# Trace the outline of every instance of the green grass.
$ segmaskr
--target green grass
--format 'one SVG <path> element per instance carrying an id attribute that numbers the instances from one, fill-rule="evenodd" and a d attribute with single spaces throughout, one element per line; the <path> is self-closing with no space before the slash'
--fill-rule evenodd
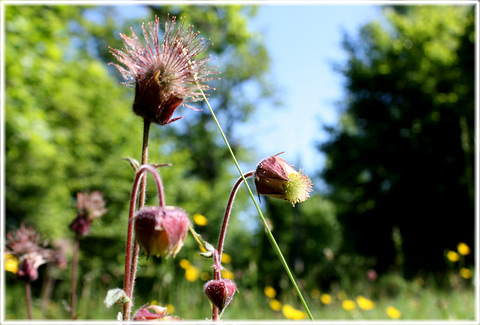
<path id="1" fill-rule="evenodd" d="M 385 309 L 390 305 L 401 311 L 401 320 L 473 320 L 475 316 L 475 295 L 472 281 L 463 279 L 452 273 L 449 277 L 450 284 L 442 289 L 431 278 L 406 281 L 397 274 L 385 276 L 372 283 L 367 281 L 356 283 L 348 288 L 337 285 L 330 291 L 319 291 L 312 288 L 303 291 L 315 320 L 368 320 L 389 319 Z M 210 304 L 202 293 L 203 281 L 199 279 L 191 283 L 184 279 L 174 280 L 172 263 L 166 263 L 162 278 L 152 273 L 152 268 L 147 264 L 140 270 L 137 285 L 142 291 L 149 287 L 149 296 L 135 298 L 134 311 L 144 304 L 155 300 L 161 305 L 172 304 L 175 309 L 174 314 L 184 319 L 205 319 L 211 317 Z M 273 319 L 287 319 L 281 311 L 273 311 L 268 303 L 270 299 L 264 295 L 263 288 L 250 289 L 242 287 L 242 279 L 236 279 L 239 291 L 223 315 L 223 320 Z M 82 278 L 78 294 L 78 311 L 80 319 L 99 319 L 114 320 L 121 307 L 116 305 L 107 310 L 103 303 L 106 291 L 112 287 L 101 280 L 87 276 Z M 53 301 L 44 301 L 42 305 L 40 285 L 34 291 L 33 310 L 35 319 L 68 319 L 68 295 Z M 26 308 L 24 302 L 24 289 L 22 283 L 16 282 L 13 276 L 7 276 L 6 313 L 7 320 L 26 318 Z M 294 291 L 287 286 L 285 290 L 276 297 L 282 304 L 288 304 L 297 309 L 302 311 L 302 306 Z M 370 310 L 361 310 L 356 299 L 360 294 L 374 302 L 375 306 Z M 356 305 L 353 310 L 347 311 L 341 306 L 344 299 L 352 299 Z M 332 302 L 326 306 L 320 301 L 319 293 L 331 295 Z M 66 289 L 67 281 L 58 283 L 59 288 L 54 291 L 54 297 Z M 178 278 L 184 273 L 176 273 Z"/>

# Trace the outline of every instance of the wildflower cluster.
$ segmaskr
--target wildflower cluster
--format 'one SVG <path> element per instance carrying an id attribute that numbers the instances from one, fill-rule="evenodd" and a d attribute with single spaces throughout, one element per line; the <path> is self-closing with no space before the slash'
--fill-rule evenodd
<path id="1" fill-rule="evenodd" d="M 465 257 L 471 253 L 470 247 L 464 242 L 457 243 L 457 250 L 455 251 L 447 249 L 444 253 L 447 259 L 451 263 L 458 263 L 459 267 L 458 273 L 461 278 L 468 280 L 472 278 L 472 271 L 468 268 L 464 266 L 465 262 L 464 261 Z"/>

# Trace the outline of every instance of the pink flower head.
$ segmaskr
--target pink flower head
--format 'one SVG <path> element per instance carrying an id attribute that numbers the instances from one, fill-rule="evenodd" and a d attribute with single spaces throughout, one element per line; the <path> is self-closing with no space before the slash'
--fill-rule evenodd
<path id="1" fill-rule="evenodd" d="M 91 225 L 94 220 L 100 217 L 108 211 L 105 207 L 105 202 L 102 193 L 98 191 L 95 191 L 89 194 L 85 192 L 81 193 L 77 193 L 77 204 L 78 214 L 76 218 L 74 219 L 70 225 L 70 229 L 80 236 L 86 236 L 90 231 Z"/>
<path id="2" fill-rule="evenodd" d="M 208 41 L 203 38 L 199 38 L 199 32 L 194 32 L 192 25 L 184 29 L 184 19 L 181 19 L 178 28 L 176 28 L 176 17 L 172 17 L 171 22 L 168 16 L 166 23 L 163 44 L 160 43 L 158 35 L 159 29 L 159 19 L 155 16 L 155 22 L 148 22 L 148 30 L 144 22 L 142 28 L 146 46 L 142 43 L 131 28 L 132 38 L 120 33 L 126 47 L 122 50 L 110 48 L 112 53 L 122 65 L 110 63 L 115 66 L 126 80 L 125 85 L 130 86 L 135 85 L 135 97 L 133 105 L 133 112 L 143 118 L 160 125 L 166 125 L 181 118 L 171 118 L 175 110 L 179 105 L 189 101 L 197 101 L 203 98 L 201 91 L 210 89 L 204 82 L 213 79 L 209 75 L 217 73 L 212 67 L 208 67 L 207 63 L 211 61 L 211 57 L 196 58 L 208 49 Z"/>
<path id="3" fill-rule="evenodd" d="M 204 293 L 211 302 L 222 312 L 226 308 L 233 298 L 236 291 L 238 291 L 235 282 L 227 279 L 221 279 L 217 280 L 211 280 L 204 284 Z"/>
<path id="4" fill-rule="evenodd" d="M 278 157 L 279 154 L 271 156 L 261 161 L 258 165 L 254 175 L 256 188 L 258 194 L 266 195 L 282 199 L 288 201 L 292 204 L 305 201 L 309 196 L 312 189 L 312 183 L 309 177 L 303 174 L 302 171 L 297 171 L 283 159 Z"/>
<path id="5" fill-rule="evenodd" d="M 175 257 L 183 246 L 190 222 L 185 211 L 176 207 L 168 206 L 164 208 L 158 207 L 145 207 L 138 211 L 135 217 L 135 224 L 134 224 L 136 239 L 140 245 L 146 252 L 148 257 L 151 255 L 170 257 L 171 256 Z"/>

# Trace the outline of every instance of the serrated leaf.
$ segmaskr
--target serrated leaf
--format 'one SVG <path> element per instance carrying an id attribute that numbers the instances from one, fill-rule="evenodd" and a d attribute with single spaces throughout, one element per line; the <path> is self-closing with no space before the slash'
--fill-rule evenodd
<path id="1" fill-rule="evenodd" d="M 117 288 L 113 289 L 108 290 L 106 297 L 104 302 L 107 308 L 109 308 L 114 304 L 118 302 L 123 303 L 131 302 L 130 301 L 130 299 L 123 289 Z"/>

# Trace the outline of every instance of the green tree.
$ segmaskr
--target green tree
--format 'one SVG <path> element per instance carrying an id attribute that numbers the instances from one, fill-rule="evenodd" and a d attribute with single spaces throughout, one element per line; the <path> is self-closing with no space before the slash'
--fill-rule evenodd
<path id="1" fill-rule="evenodd" d="M 376 257 L 378 270 L 385 270 L 394 263 L 395 256 L 401 256 L 392 239 L 392 228 L 398 227 L 397 242 L 403 241 L 404 265 L 408 274 L 413 274 L 419 270 L 434 270 L 445 268 L 443 252 L 446 248 L 455 249 L 457 243 L 463 241 L 473 245 L 474 213 L 473 180 L 474 92 L 474 11 L 472 6 L 404 6 L 384 8 L 385 21 L 369 23 L 361 29 L 358 38 L 345 37 L 344 48 L 348 55 L 348 61 L 339 69 L 345 77 L 346 96 L 341 106 L 342 112 L 339 126 L 327 128 L 332 138 L 319 148 L 327 155 L 327 165 L 322 175 L 330 187 L 330 194 L 336 205 L 339 219 L 344 226 L 345 250 Z"/>

